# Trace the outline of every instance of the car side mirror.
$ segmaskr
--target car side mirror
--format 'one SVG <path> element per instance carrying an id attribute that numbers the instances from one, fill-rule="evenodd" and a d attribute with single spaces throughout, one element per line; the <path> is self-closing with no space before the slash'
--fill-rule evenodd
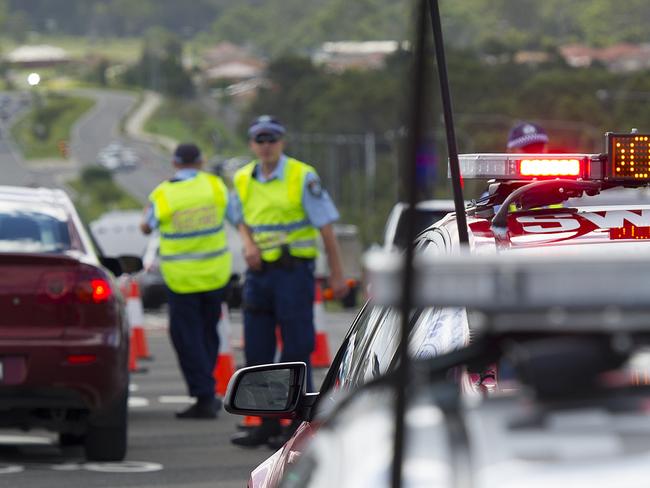
<path id="1" fill-rule="evenodd" d="M 123 274 L 129 274 L 137 272 L 143 269 L 142 258 L 135 256 L 121 256 L 117 258 L 101 256 L 100 259 L 101 264 L 114 274 L 113 275 L 117 277 Z"/>
<path id="2" fill-rule="evenodd" d="M 103 256 L 99 258 L 102 265 L 110 271 L 114 276 L 118 277 L 123 273 L 122 268 L 118 259 L 111 257 L 105 257 Z"/>
<path id="3" fill-rule="evenodd" d="M 262 365 L 244 368 L 237 371 L 230 380 L 225 398 L 225 409 L 230 413 L 241 415 L 249 415 L 267 417 L 297 417 L 304 418 L 305 409 L 309 410 L 313 406 L 318 393 L 306 393 L 306 364 L 301 362 Z"/>
<path id="4" fill-rule="evenodd" d="M 128 255 L 124 255 L 119 257 L 118 259 L 123 273 L 130 274 L 135 273 L 143 269 L 143 263 L 141 258 L 137 256 Z"/>

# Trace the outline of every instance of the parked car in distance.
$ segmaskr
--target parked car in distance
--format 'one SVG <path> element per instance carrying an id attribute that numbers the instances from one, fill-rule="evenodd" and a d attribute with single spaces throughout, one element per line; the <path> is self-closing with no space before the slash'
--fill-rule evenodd
<path id="1" fill-rule="evenodd" d="M 125 303 L 114 278 L 122 272 L 135 272 L 143 266 L 139 257 L 108 258 L 99 254 L 70 200 L 62 190 L 1 186 L 0 191 L 0 306 L 3 311 L 0 315 L 0 428 L 44 428 L 58 433 L 60 445 L 83 444 L 87 459 L 97 461 L 119 461 L 125 457 L 127 446 L 128 357 L 129 341 Z"/>
<path id="2" fill-rule="evenodd" d="M 133 149 L 125 146 L 119 142 L 113 142 L 100 150 L 97 156 L 97 163 L 110 171 L 129 170 L 135 169 L 139 162 L 139 158 Z"/>

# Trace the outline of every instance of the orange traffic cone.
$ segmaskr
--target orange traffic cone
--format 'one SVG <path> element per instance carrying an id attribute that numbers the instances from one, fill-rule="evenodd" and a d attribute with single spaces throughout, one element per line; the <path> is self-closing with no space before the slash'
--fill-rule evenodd
<path id="1" fill-rule="evenodd" d="M 261 417 L 253 416 L 245 416 L 243 420 L 238 426 L 239 429 L 248 429 L 256 427 L 260 425 L 262 421 Z"/>
<path id="2" fill-rule="evenodd" d="M 221 306 L 221 318 L 219 326 L 220 346 L 220 350 L 215 367 L 213 371 L 213 376 L 215 380 L 215 392 L 221 396 L 225 395 L 229 381 L 235 370 L 235 365 L 230 340 L 231 332 L 230 315 L 227 304 L 224 301 Z"/>
<path id="3" fill-rule="evenodd" d="M 315 336 L 315 348 L 311 355 L 311 362 L 313 367 L 329 367 L 331 363 L 327 334 L 325 330 L 325 314 L 321 286 L 320 282 L 317 279 L 315 286 L 315 297 L 313 306 L 314 322 L 316 335 Z"/>
<path id="4" fill-rule="evenodd" d="M 136 352 L 134 345 L 133 334 L 131 334 L 129 344 L 129 351 L 128 366 L 129 372 L 138 372 Z"/>
<path id="5" fill-rule="evenodd" d="M 127 315 L 132 333 L 133 343 L 137 359 L 153 359 L 150 355 L 146 338 L 145 330 L 143 326 L 144 320 L 144 312 L 138 283 L 135 279 L 131 279 L 128 289 L 127 298 Z"/>

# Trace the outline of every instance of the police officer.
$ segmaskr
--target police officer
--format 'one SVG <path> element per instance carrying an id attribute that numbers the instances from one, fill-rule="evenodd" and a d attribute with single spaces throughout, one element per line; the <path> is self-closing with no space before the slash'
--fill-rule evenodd
<path id="1" fill-rule="evenodd" d="M 193 144 L 179 144 L 175 151 L 173 161 L 176 172 L 173 178 L 158 185 L 149 196 L 150 203 L 145 210 L 141 229 L 146 235 L 158 228 L 160 235 L 160 269 L 168 289 L 170 336 L 190 395 L 197 401 L 186 410 L 176 413 L 177 418 L 215 419 L 222 403 L 215 396 L 215 384 L 213 373 L 219 350 L 218 322 L 226 286 L 231 278 L 231 258 L 223 226 L 229 198 L 226 187 L 220 177 L 201 171 L 203 159 L 199 148 Z"/>
<path id="2" fill-rule="evenodd" d="M 517 153 L 543 153 L 547 151 L 547 145 L 550 139 L 543 128 L 536 124 L 528 122 L 522 122 L 513 126 L 510 131 L 508 136 L 507 147 L 508 152 Z"/>
<path id="3" fill-rule="evenodd" d="M 248 131 L 250 148 L 257 158 L 239 170 L 234 177 L 236 207 L 242 210 L 238 226 L 243 242 L 244 254 L 248 267 L 243 295 L 244 310 L 245 353 L 247 365 L 273 363 L 276 350 L 276 324 L 280 327 L 283 343 L 281 361 L 302 361 L 308 365 L 307 389 L 313 390 L 310 362 L 310 355 L 314 347 L 315 335 L 313 319 L 314 271 L 318 236 L 322 237 L 330 268 L 329 283 L 336 298 L 342 298 L 348 291 L 343 275 L 338 244 L 331 224 L 340 217 L 327 192 L 323 189 L 317 174 L 313 167 L 284 154 L 285 127 L 276 119 L 266 114 L 254 120 Z M 235 444 L 248 447 L 262 444 L 281 431 L 278 421 L 266 420 L 261 426 L 235 435 L 231 440 Z"/>

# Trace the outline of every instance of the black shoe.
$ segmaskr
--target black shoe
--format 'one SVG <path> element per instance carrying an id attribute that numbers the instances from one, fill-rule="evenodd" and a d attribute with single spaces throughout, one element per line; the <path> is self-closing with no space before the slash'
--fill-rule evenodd
<path id="1" fill-rule="evenodd" d="M 266 444 L 270 438 L 282 434 L 282 428 L 278 420 L 264 420 L 260 426 L 252 428 L 246 431 L 236 433 L 231 438 L 231 443 L 243 447 L 257 447 Z"/>
<path id="2" fill-rule="evenodd" d="M 213 419 L 217 418 L 217 413 L 221 406 L 221 402 L 218 398 L 210 401 L 198 401 L 186 409 L 175 414 L 176 418 L 183 419 Z"/>

